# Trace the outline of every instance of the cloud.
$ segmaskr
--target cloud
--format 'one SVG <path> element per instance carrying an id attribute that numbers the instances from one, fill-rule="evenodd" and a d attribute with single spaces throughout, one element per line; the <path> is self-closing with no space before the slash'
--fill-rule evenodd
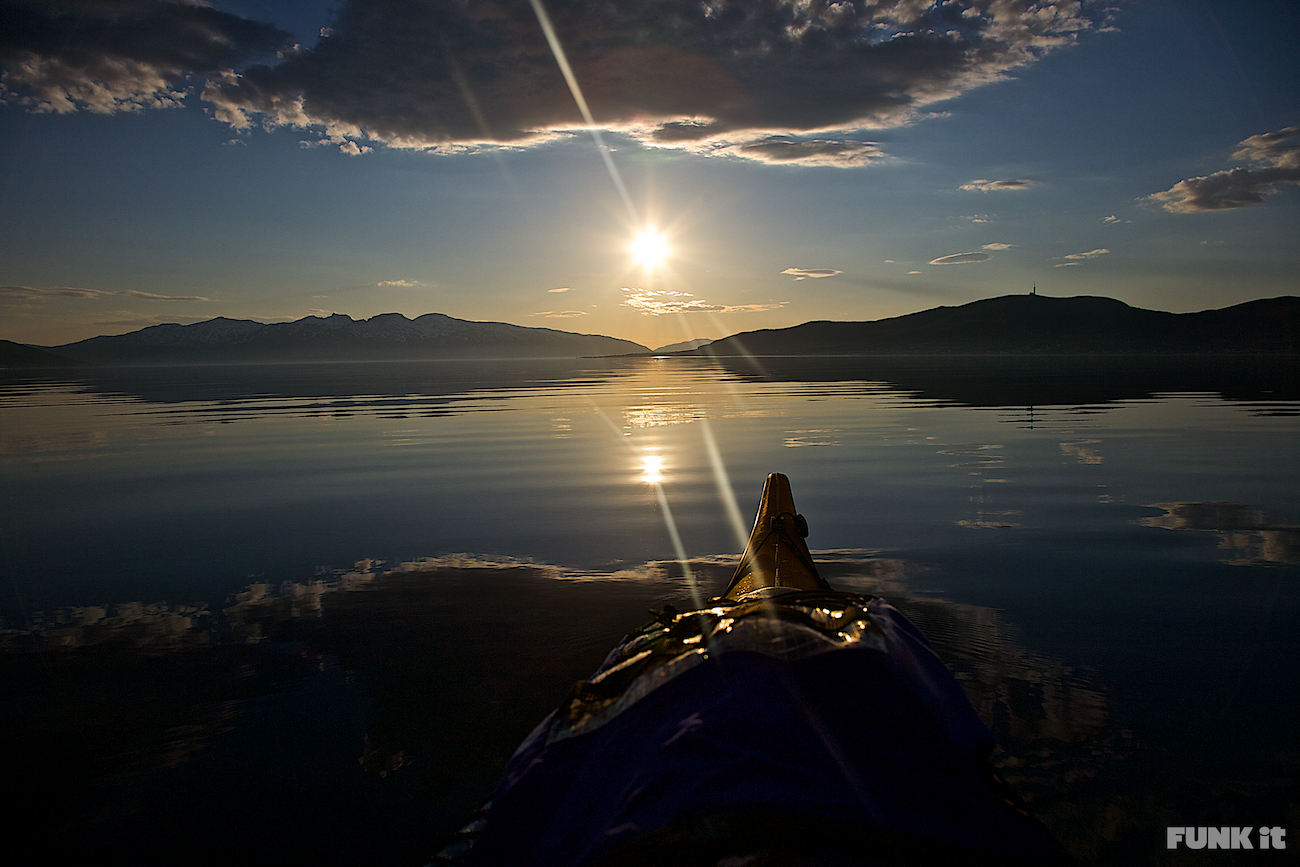
<path id="1" fill-rule="evenodd" d="M 203 79 L 271 54 L 284 45 L 290 35 L 269 24 L 254 22 L 195 3 L 165 2 L 158 0 L 101 0 L 97 2 L 3 0 L 0 6 L 0 100 L 19 103 L 36 112 L 70 113 L 80 109 L 102 114 L 179 106 L 190 88 L 190 75 Z"/>
<path id="2" fill-rule="evenodd" d="M 552 318 L 572 318 L 580 316 L 587 315 L 586 311 L 569 310 L 565 311 L 547 311 L 528 314 L 530 316 L 536 316 Z"/>
<path id="3" fill-rule="evenodd" d="M 560 287 L 546 290 L 549 293 L 563 293 L 571 291 L 569 287 Z"/>
<path id="4" fill-rule="evenodd" d="M 1068 262 L 1054 265 L 1056 268 L 1077 266 L 1081 264 L 1078 262 Z"/>
<path id="5" fill-rule="evenodd" d="M 205 302 L 209 300 L 207 297 L 199 296 L 179 296 L 163 295 L 133 290 L 118 290 L 120 291 L 106 292 L 104 294 L 111 295 L 135 297 L 149 300 L 170 301 L 186 301 Z"/>
<path id="6" fill-rule="evenodd" d="M 814 269 L 788 268 L 779 273 L 794 276 L 796 281 L 807 279 L 817 279 L 839 275 L 842 271 L 834 269 Z"/>
<path id="7" fill-rule="evenodd" d="M 1289 127 L 1277 132 L 1254 135 L 1240 142 L 1241 148 L 1232 154 L 1235 160 L 1259 163 L 1265 167 L 1235 168 L 1181 181 L 1166 191 L 1153 194 L 1148 198 L 1162 203 L 1164 209 L 1173 213 L 1192 213 L 1240 208 L 1264 203 L 1265 197 L 1278 191 L 1285 184 L 1300 184 L 1300 127 Z"/>
<path id="8" fill-rule="evenodd" d="M 622 305 L 630 307 L 646 315 L 661 315 L 673 313 L 692 313 L 699 312 L 722 313 L 757 312 L 781 308 L 790 303 L 785 301 L 762 304 L 738 305 L 717 305 L 695 297 L 690 293 L 667 290 L 651 290 L 633 287 L 623 287 L 623 292 L 627 293 Z"/>
<path id="9" fill-rule="evenodd" d="M 808 166 L 825 166 L 846 168 L 862 166 L 885 155 L 875 144 L 853 141 L 814 140 L 796 141 L 788 136 L 774 136 L 769 138 L 733 145 L 725 145 L 707 150 L 709 154 L 734 155 L 769 164 L 794 164 Z"/>
<path id="10" fill-rule="evenodd" d="M 396 280 L 380 281 L 375 285 L 380 287 L 387 286 L 410 287 L 414 287 L 422 285 L 420 281 L 416 281 L 403 279 Z"/>
<path id="11" fill-rule="evenodd" d="M 907 272 L 910 275 L 917 275 L 923 273 L 920 271 L 915 270 Z"/>
<path id="12" fill-rule="evenodd" d="M 962 185 L 959 189 L 967 191 L 984 191 L 1022 190 L 1034 185 L 1035 181 L 1027 179 L 1004 180 L 996 181 L 978 179 Z"/>
<path id="13" fill-rule="evenodd" d="M 934 265 L 946 265 L 967 264 L 983 262 L 992 258 L 989 254 L 981 252 L 967 252 L 944 256 L 932 260 L 927 264 Z"/>
<path id="14" fill-rule="evenodd" d="M 1066 255 L 1063 258 L 1070 260 L 1091 260 L 1110 253 L 1110 250 L 1103 248 L 1099 248 L 1090 251 Z"/>
<path id="15" fill-rule="evenodd" d="M 759 312 L 783 308 L 790 303 L 786 301 L 761 304 L 735 305 L 724 305 L 719 312 L 726 313 Z"/>
<path id="16" fill-rule="evenodd" d="M 162 0 L 108 0 L 53 6 L 33 0 L 8 0 L 1 55 L 8 90 L 33 109 L 113 111 L 176 104 L 191 81 L 216 118 L 242 131 L 260 126 L 308 130 L 319 140 L 356 154 L 373 145 L 454 152 L 491 147 L 525 147 L 581 133 L 585 125 L 529 3 L 498 1 L 411 3 L 407 0 L 353 0 L 339 4 L 333 24 L 312 48 L 284 47 L 274 62 L 249 63 L 283 45 L 287 33 L 202 6 Z M 894 127 L 925 116 L 927 107 L 1003 77 L 1097 26 L 1078 0 L 1044 4 L 1029 0 L 905 0 L 886 4 L 788 0 L 568 0 L 548 5 L 555 31 L 598 125 L 652 146 L 674 147 L 777 164 L 859 166 L 882 156 L 877 146 L 854 138 L 862 130 Z"/>
<path id="17" fill-rule="evenodd" d="M 998 251 L 1002 251 L 1016 247 L 1016 245 L 1006 243 L 996 242 L 983 245 L 981 249 Z"/>
<path id="18" fill-rule="evenodd" d="M 88 299 L 111 297 L 130 297 L 148 300 L 165 301 L 206 302 L 209 298 L 201 296 L 180 296 L 164 295 L 133 290 L 121 290 L 111 291 L 74 287 L 34 287 L 15 285 L 0 285 L 0 298 L 7 298 L 17 300 L 36 300 L 54 297 L 68 297 Z"/>
<path id="19" fill-rule="evenodd" d="M 623 302 L 623 306 L 628 306 L 646 315 L 662 315 L 668 313 L 703 312 L 721 312 L 724 306 L 711 304 L 688 293 L 665 290 L 649 290 L 632 287 L 624 287 L 623 292 L 628 293 Z"/>
<path id="20" fill-rule="evenodd" d="M 1282 168 L 1300 168 L 1300 127 L 1289 127 L 1275 133 L 1265 133 L 1250 137 L 1241 142 L 1242 147 L 1232 155 L 1235 159 L 1263 162 Z"/>
<path id="21" fill-rule="evenodd" d="M 1122 222 L 1116 215 L 1111 215 L 1103 218 L 1102 222 L 1105 224 L 1113 224 L 1117 223 Z"/>

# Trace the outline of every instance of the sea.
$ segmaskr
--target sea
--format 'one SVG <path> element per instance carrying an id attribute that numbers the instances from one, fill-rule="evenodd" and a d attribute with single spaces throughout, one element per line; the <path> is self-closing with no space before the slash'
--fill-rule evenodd
<path id="1" fill-rule="evenodd" d="M 734 569 L 768 473 L 788 476 L 821 572 L 837 588 L 885 596 L 924 630 L 1000 743 L 993 762 L 1080 864 L 1271 863 L 1300 851 L 1300 385 L 1294 363 L 1246 359 L 752 358 L 636 358 L 164 367 L 0 373 L 0 758 L 14 803 L 8 841 L 41 856 L 128 857 L 138 863 L 423 864 L 492 790 L 513 749 L 618 640 L 668 603 L 680 608 L 719 593 Z M 1168 826 L 1280 826 L 1290 831 L 1288 852 L 1169 852 Z"/>

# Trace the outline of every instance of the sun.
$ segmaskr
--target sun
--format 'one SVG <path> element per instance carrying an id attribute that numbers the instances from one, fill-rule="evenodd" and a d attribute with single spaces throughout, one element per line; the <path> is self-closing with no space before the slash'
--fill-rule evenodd
<path id="1" fill-rule="evenodd" d="M 653 226 L 648 226 L 638 232 L 628 247 L 638 265 L 649 272 L 663 265 L 670 255 L 672 251 L 666 237 Z"/>

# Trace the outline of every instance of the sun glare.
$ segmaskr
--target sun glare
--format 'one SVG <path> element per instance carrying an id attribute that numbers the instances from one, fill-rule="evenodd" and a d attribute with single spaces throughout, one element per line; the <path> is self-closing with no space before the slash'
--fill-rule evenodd
<path id="1" fill-rule="evenodd" d="M 647 226 L 637 234 L 628 246 L 637 264 L 647 271 L 652 271 L 663 265 L 672 252 L 666 237 L 652 226 Z"/>

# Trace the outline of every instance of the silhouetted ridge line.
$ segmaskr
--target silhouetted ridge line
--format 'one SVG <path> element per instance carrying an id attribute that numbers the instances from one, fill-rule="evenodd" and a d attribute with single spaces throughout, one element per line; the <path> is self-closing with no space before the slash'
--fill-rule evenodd
<path id="1" fill-rule="evenodd" d="M 728 356 L 835 355 L 1241 354 L 1294 355 L 1300 348 L 1300 298 L 1289 296 L 1254 301 L 1217 310 L 1179 314 L 1135 308 L 1115 299 L 1091 296 L 1057 298 L 1040 295 L 1012 295 L 982 300 L 955 307 L 940 307 L 898 317 L 866 322 L 815 321 L 788 328 L 743 332 L 683 354 Z"/>
<path id="2" fill-rule="evenodd" d="M 0 369 L 10 369 L 76 367 L 84 366 L 84 362 L 50 352 L 43 349 L 0 339 Z"/>
<path id="3" fill-rule="evenodd" d="M 117 364 L 226 363 L 293 361 L 410 360 L 441 358 L 568 358 L 648 351 L 645 346 L 615 338 L 499 323 L 467 321 L 432 312 L 413 320 L 394 312 L 359 321 L 338 313 L 325 317 L 312 316 L 290 322 L 268 324 L 222 317 L 188 325 L 161 324 L 119 336 L 102 336 L 51 348 L 72 358 L 98 363 Z"/>

